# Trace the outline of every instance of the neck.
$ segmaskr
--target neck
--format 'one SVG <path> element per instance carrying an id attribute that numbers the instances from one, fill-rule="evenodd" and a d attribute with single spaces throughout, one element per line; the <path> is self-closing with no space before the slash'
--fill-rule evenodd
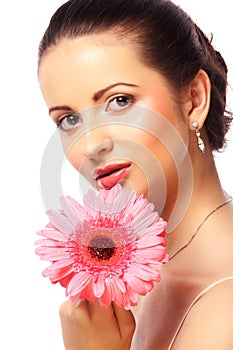
<path id="1" fill-rule="evenodd" d="M 190 239 L 200 224 L 208 214 L 227 199 L 227 196 L 221 186 L 217 173 L 212 154 L 210 153 L 204 156 L 201 153 L 199 159 L 196 163 L 192 162 L 193 175 L 191 179 L 187 171 L 187 163 L 183 164 L 184 170 L 179 172 L 184 176 L 180 179 L 181 189 L 176 202 L 172 207 L 170 204 L 170 209 L 165 208 L 165 209 L 162 215 L 168 222 L 167 231 L 167 246 L 168 254 L 176 251 Z M 169 209 L 171 213 L 169 216 Z M 173 210 L 171 211 L 171 206 Z"/>

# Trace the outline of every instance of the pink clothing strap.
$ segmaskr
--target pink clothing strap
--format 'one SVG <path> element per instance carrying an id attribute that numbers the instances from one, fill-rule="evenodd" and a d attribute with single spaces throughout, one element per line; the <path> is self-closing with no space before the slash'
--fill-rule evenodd
<path id="1" fill-rule="evenodd" d="M 227 281 L 232 280 L 233 280 L 233 276 L 229 276 L 229 277 L 224 278 L 216 281 L 209 285 L 196 296 L 198 297 L 196 297 L 188 308 L 183 317 L 176 331 L 170 344 L 168 348 L 168 350 L 171 350 L 178 335 L 189 313 L 193 306 L 204 296 L 211 290 L 218 285 Z"/>

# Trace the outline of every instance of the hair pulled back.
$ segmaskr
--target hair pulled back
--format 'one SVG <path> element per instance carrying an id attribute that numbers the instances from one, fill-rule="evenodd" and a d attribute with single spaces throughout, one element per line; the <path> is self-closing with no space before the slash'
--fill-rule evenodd
<path id="1" fill-rule="evenodd" d="M 104 0 L 70 0 L 61 6 L 54 14 L 39 46 L 39 63 L 48 50 L 64 39 L 70 39 L 85 35 L 113 30 L 120 38 L 128 37 L 141 47 L 141 59 L 147 65 L 160 71 L 177 93 L 181 92 L 190 83 L 200 69 L 206 70 L 211 82 L 211 102 L 209 112 L 205 122 L 205 126 L 211 150 L 219 150 L 225 145 L 225 136 L 230 126 L 232 118 L 231 113 L 226 111 L 227 71 L 227 67 L 221 55 L 213 47 L 211 42 L 200 29 L 182 9 L 169 0 L 135 0 L 131 1 L 121 0 L 108 1 Z"/>

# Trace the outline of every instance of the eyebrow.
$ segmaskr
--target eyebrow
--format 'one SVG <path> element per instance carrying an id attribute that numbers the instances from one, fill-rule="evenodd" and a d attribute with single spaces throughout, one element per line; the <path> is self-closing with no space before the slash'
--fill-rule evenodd
<path id="1" fill-rule="evenodd" d="M 127 83 L 119 82 L 108 86 L 105 88 L 98 91 L 94 94 L 92 98 L 94 102 L 96 102 L 109 90 L 115 87 L 120 85 L 132 87 L 139 87 L 138 85 Z"/>
<path id="2" fill-rule="evenodd" d="M 63 105 L 61 106 L 57 106 L 49 108 L 49 114 L 50 114 L 54 111 L 61 111 L 59 110 L 68 111 L 72 111 L 72 110 L 69 106 Z"/>
<path id="3" fill-rule="evenodd" d="M 137 85 L 128 83 L 118 82 L 119 83 L 112 84 L 103 89 L 100 90 L 93 94 L 95 95 L 92 96 L 92 100 L 95 102 L 99 101 L 104 94 L 109 90 L 117 86 L 124 85 L 122 86 L 135 87 L 140 87 Z M 66 105 L 62 105 L 60 106 L 56 106 L 49 108 L 49 114 L 50 114 L 55 111 L 72 111 L 72 108 Z"/>

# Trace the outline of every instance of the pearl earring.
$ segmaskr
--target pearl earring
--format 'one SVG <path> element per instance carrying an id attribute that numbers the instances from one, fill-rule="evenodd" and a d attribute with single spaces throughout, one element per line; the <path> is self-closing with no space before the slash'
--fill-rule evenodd
<path id="1" fill-rule="evenodd" d="M 195 130 L 196 135 L 197 139 L 198 146 L 202 153 L 205 153 L 205 145 L 200 135 L 199 127 L 199 123 L 197 121 L 193 121 L 192 124 L 192 126 Z"/>

